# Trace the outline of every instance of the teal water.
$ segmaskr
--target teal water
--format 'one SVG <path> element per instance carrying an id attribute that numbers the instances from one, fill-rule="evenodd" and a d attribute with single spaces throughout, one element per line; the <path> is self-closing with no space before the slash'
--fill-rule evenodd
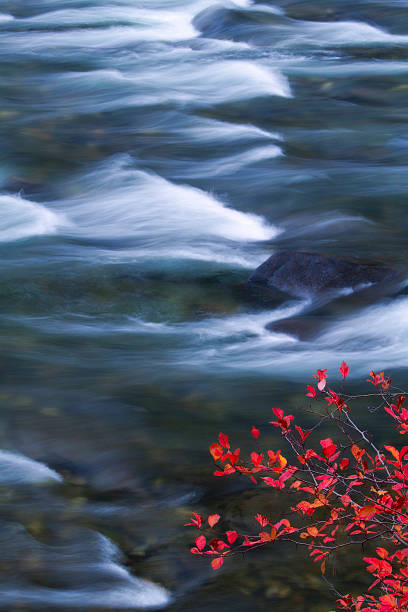
<path id="1" fill-rule="evenodd" d="M 371 295 L 369 302 L 354 294 L 323 307 L 305 299 L 270 305 L 250 293 L 245 284 L 250 272 L 277 249 L 302 250 L 384 263 L 406 275 L 408 171 L 408 2 L 404 0 L 317 1 L 185 0 L 0 0 L 0 212 L 0 327 L 1 331 L 0 502 L 0 608 L 7 610 L 127 610 L 142 609 L 195 610 L 287 610 L 315 612 L 330 609 L 330 596 L 312 566 L 292 550 L 282 548 L 233 562 L 216 575 L 188 553 L 189 536 L 182 527 L 193 508 L 208 512 L 222 510 L 232 521 L 268 502 L 277 513 L 280 505 L 237 483 L 213 482 L 207 448 L 222 429 L 243 445 L 251 425 L 267 422 L 272 405 L 299 406 L 312 371 L 323 366 L 334 372 L 342 358 L 350 364 L 355 383 L 371 369 L 386 369 L 403 380 L 408 363 L 408 298 L 403 289 L 396 295 Z M 325 323 L 314 338 L 305 340 L 267 329 L 265 325 L 305 314 L 315 324 Z M 358 566 L 347 568 L 351 585 L 359 584 Z M 280 443 L 269 431 L 266 442 Z"/>

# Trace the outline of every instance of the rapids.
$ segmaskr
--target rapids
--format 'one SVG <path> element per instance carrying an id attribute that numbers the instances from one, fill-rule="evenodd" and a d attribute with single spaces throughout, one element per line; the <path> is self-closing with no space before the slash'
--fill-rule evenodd
<path id="1" fill-rule="evenodd" d="M 0 609 L 20 611 L 155 609 L 203 611 L 216 609 L 321 612 L 330 600 L 310 568 L 286 549 L 274 555 L 297 570 L 288 577 L 283 564 L 269 565 L 262 556 L 238 561 L 215 575 L 188 553 L 189 536 L 183 526 L 193 508 L 236 516 L 240 488 L 225 489 L 213 481 L 206 449 L 221 429 L 244 441 L 243 432 L 267 422 L 271 405 L 300 405 L 312 371 L 325 366 L 334 373 L 343 358 L 351 367 L 351 385 L 371 369 L 385 369 L 403 383 L 408 366 L 408 297 L 404 282 L 396 293 L 364 300 L 352 292 L 324 306 L 311 298 L 270 303 L 251 293 L 245 283 L 250 273 L 278 248 L 384 263 L 406 276 L 408 164 L 407 98 L 408 8 L 407 0 L 311 0 L 0 0 L 1 143 L 0 188 L 0 325 L 2 341 L 0 443 Z M 304 316 L 323 327 L 309 340 L 267 328 L 267 324 Z M 246 491 L 243 502 L 252 509 L 252 493 Z M 381 420 L 372 427 L 381 433 Z"/>

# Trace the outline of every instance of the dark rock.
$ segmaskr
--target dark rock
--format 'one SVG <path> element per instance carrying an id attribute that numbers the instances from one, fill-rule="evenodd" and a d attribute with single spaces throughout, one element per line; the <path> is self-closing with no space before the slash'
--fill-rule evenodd
<path id="1" fill-rule="evenodd" d="M 291 296 L 303 298 L 315 297 L 332 299 L 339 296 L 359 291 L 380 283 L 394 283 L 400 280 L 396 272 L 389 268 L 378 265 L 363 264 L 342 259 L 314 254 L 281 251 L 274 254 L 253 272 L 248 281 L 250 287 L 278 290 Z"/>
<path id="2" fill-rule="evenodd" d="M 282 333 L 292 336 L 299 340 L 304 341 L 312 339 L 320 334 L 327 326 L 328 322 L 324 321 L 317 317 L 298 316 L 296 317 L 290 318 L 272 322 L 266 325 L 266 329 L 273 332 Z"/>

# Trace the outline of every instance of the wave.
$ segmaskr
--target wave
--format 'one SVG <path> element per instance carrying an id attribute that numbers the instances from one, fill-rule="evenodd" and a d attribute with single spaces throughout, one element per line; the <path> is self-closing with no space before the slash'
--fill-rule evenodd
<path id="1" fill-rule="evenodd" d="M 134 256 L 184 256 L 188 253 L 193 258 L 213 259 L 217 257 L 217 251 L 234 258 L 238 255 L 242 260 L 244 253 L 232 243 L 239 243 L 239 248 L 248 243 L 270 240 L 279 233 L 278 228 L 268 224 L 265 219 L 257 215 L 238 211 L 228 207 L 216 196 L 186 184 L 176 184 L 157 175 L 140 170 L 134 170 L 127 166 L 128 158 L 120 158 L 102 166 L 79 181 L 70 185 L 70 189 L 80 190 L 80 195 L 53 205 L 59 208 L 69 222 L 62 231 L 67 235 L 96 240 L 120 240 L 119 249 L 131 248 Z"/>
<path id="2" fill-rule="evenodd" d="M 355 45 L 380 44 L 391 45 L 408 45 L 408 36 L 388 33 L 385 29 L 362 22 L 356 21 L 319 22 L 294 20 L 286 18 L 278 25 L 262 31 L 263 44 L 266 44 L 266 34 L 268 30 L 273 38 L 273 45 L 281 48 L 290 47 L 306 48 L 337 47 Z M 322 68 L 325 68 L 323 63 Z"/>
<path id="3" fill-rule="evenodd" d="M 190 178 L 225 175 L 233 176 L 243 168 L 259 162 L 276 158 L 283 155 L 282 149 L 275 145 L 269 145 L 267 146 L 254 148 L 246 151 L 228 156 L 215 159 L 208 161 L 200 160 L 200 162 L 186 169 L 181 170 L 183 178 Z"/>
<path id="4" fill-rule="evenodd" d="M 201 322 L 203 338 L 222 337 L 227 341 L 218 344 L 201 342 L 199 348 L 190 347 L 179 360 L 179 365 L 225 373 L 238 371 L 260 375 L 269 375 L 274 372 L 278 372 L 281 378 L 307 379 L 316 368 L 326 367 L 334 373 L 338 371 L 339 360 L 345 359 L 353 368 L 353 374 L 360 376 L 367 374 L 367 364 L 373 370 L 408 368 L 408 358 L 406 347 L 408 340 L 408 298 L 404 296 L 396 300 L 365 308 L 359 313 L 338 321 L 312 341 L 301 341 L 286 333 L 270 331 L 264 327 L 267 323 L 289 317 L 302 311 L 303 306 L 288 307 L 286 312 L 280 309 L 260 315 L 244 315 L 216 321 L 209 319 Z M 228 335 L 233 330 L 234 334 Z"/>
<path id="5" fill-rule="evenodd" d="M 179 323 L 152 323 L 137 317 L 124 317 L 117 321 L 90 317 L 44 317 L 19 320 L 22 324 L 51 333 L 98 337 L 127 334 L 154 339 L 160 342 L 159 355 L 154 347 L 149 353 L 150 373 L 156 366 L 165 364 L 171 377 L 176 369 L 204 371 L 208 374 L 226 375 L 239 373 L 258 376 L 270 376 L 277 373 L 281 379 L 307 380 L 316 368 L 327 367 L 334 375 L 338 370 L 339 360 L 345 359 L 352 368 L 353 374 L 360 377 L 367 374 L 367 363 L 373 370 L 408 368 L 408 358 L 406 347 L 408 340 L 408 296 L 401 296 L 363 309 L 359 312 L 331 323 L 330 327 L 317 332 L 313 340 L 300 341 L 289 333 L 268 330 L 267 324 L 297 316 L 310 308 L 310 301 L 291 301 L 273 310 L 256 313 L 244 313 L 221 317 L 208 317 L 199 321 Z M 133 370 L 138 356 L 129 354 L 126 358 L 129 369 Z M 120 360 L 121 369 L 124 363 Z"/>
<path id="6" fill-rule="evenodd" d="M 385 30 L 368 24 L 363 22 L 351 21 L 341 21 L 333 23 L 326 22 L 318 23 L 302 22 L 299 27 L 302 31 L 302 36 L 305 36 L 317 45 L 333 45 L 356 44 L 379 43 L 402 44 L 408 44 L 408 36 L 391 34 Z"/>
<path id="7" fill-rule="evenodd" d="M 250 99 L 259 96 L 279 96 L 287 98 L 292 97 L 288 81 L 279 71 L 262 66 L 250 61 L 230 60 L 219 61 L 215 66 L 213 62 L 203 66 L 196 66 L 193 73 L 188 66 L 173 66 L 167 78 L 171 78 L 173 85 L 179 89 L 178 99 L 185 101 L 195 101 L 205 105 L 230 101 Z"/>
<path id="8" fill-rule="evenodd" d="M 271 139 L 282 140 L 282 136 L 277 133 L 264 130 L 256 126 L 249 124 L 237 124 L 215 120 L 204 120 L 195 118 L 194 122 L 188 125 L 188 116 L 184 121 L 184 126 L 174 131 L 190 139 L 208 143 L 218 143 L 233 142 L 241 140 L 266 139 Z"/>
<path id="9" fill-rule="evenodd" d="M 82 28 L 88 28 L 63 31 L 56 33 L 44 32 L 39 36 L 35 34 L 28 34 L 29 41 L 37 48 L 44 48 L 54 44 L 58 47 L 82 46 L 91 47 L 101 47 L 121 45 L 132 42 L 161 40 L 176 41 L 194 37 L 197 33 L 191 22 L 191 18 L 188 12 L 140 9 L 128 5 L 121 7 L 82 7 L 78 9 L 66 9 L 38 15 L 29 19 L 19 21 L 35 27 L 68 26 Z M 89 26 L 106 26 L 103 28 L 93 29 Z M 23 43 L 21 37 L 18 42 Z"/>
<path id="10" fill-rule="evenodd" d="M 9 535 L 8 540 L 3 534 L 2 543 L 2 555 L 11 563 L 17 559 L 31 555 L 40 557 L 49 574 L 62 586 L 54 586 L 50 587 L 31 584 L 26 581 L 16 584 L 14 580 L 7 583 L 0 583 L 0 596 L 2 605 L 24 605 L 59 608 L 74 608 L 87 609 L 96 607 L 118 609 L 157 609 L 169 605 L 171 598 L 169 591 L 145 579 L 135 577 L 119 562 L 120 554 L 116 546 L 106 537 L 85 528 L 71 528 L 68 542 L 65 541 L 57 546 L 51 546 L 36 540 L 20 527 L 16 525 L 1 530 Z"/>
<path id="11" fill-rule="evenodd" d="M 236 341 L 238 337 L 245 341 L 249 337 L 264 335 L 266 331 L 265 326 L 270 323 L 292 317 L 301 312 L 310 303 L 305 300 L 286 303 L 272 311 L 265 311 L 261 313 L 250 313 L 240 314 L 228 317 L 215 317 L 206 319 L 197 323 L 186 324 L 184 327 L 188 332 L 194 336 L 199 336 L 201 340 L 218 338 L 225 340 Z M 285 341 L 290 343 L 296 341 L 292 338 L 288 337 Z"/>
<path id="12" fill-rule="evenodd" d="M 19 27 L 32 29 L 24 34 L 13 32 L 13 45 L 20 51 L 35 52 L 67 48 L 99 48 L 122 47 L 133 43 L 151 41 L 182 41 L 197 37 L 198 33 L 192 22 L 194 15 L 212 4 L 212 0 L 200 0 L 187 6 L 183 3 L 173 5 L 173 11 L 163 7 L 159 10 L 150 8 L 148 3 L 144 6 L 136 7 L 128 1 L 124 2 L 117 2 L 113 5 L 82 6 L 78 8 L 68 8 L 45 12 L 26 18 L 16 19 L 9 15 L 0 15 L 0 21 L 13 21 Z M 227 0 L 223 5 L 230 8 L 251 6 L 250 0 Z M 47 28 L 66 28 L 56 32 L 49 32 Z M 3 34 L 0 39 L 6 40 L 9 35 Z"/>
<path id="13" fill-rule="evenodd" d="M 0 485 L 27 484 L 39 483 L 49 481 L 62 481 L 62 477 L 56 472 L 44 464 L 29 458 L 25 456 L 7 451 L 0 450 Z"/>
<path id="14" fill-rule="evenodd" d="M 0 210 L 1 214 L 0 227 L 0 242 L 10 242 L 35 236 L 55 234 L 63 220 L 59 216 L 44 206 L 27 200 L 17 195 L 0 195 Z"/>
<path id="15" fill-rule="evenodd" d="M 230 60 L 218 61 L 215 65 L 213 57 L 204 62 L 185 61 L 176 62 L 174 57 L 172 62 L 157 60 L 155 65 L 148 68 L 127 66 L 124 71 L 112 68 L 95 70 L 87 72 L 74 72 L 55 77 L 52 84 L 53 96 L 64 101 L 69 90 L 71 107 L 81 113 L 100 111 L 129 106 L 162 105 L 167 102 L 182 105 L 208 106 L 214 104 L 271 96 L 292 97 L 288 81 L 280 71 L 260 66 L 250 61 Z M 182 51 L 188 56 L 192 51 Z"/>

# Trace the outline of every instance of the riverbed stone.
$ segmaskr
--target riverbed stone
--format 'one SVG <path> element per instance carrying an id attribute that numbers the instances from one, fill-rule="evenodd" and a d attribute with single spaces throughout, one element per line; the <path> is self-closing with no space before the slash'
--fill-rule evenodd
<path id="1" fill-rule="evenodd" d="M 299 316 L 272 322 L 266 325 L 266 329 L 273 332 L 286 334 L 302 341 L 311 340 L 321 333 L 326 328 L 328 323 L 320 317 L 314 317 L 305 315 L 307 316 Z"/>
<path id="2" fill-rule="evenodd" d="M 397 274 L 390 268 L 376 264 L 366 264 L 344 259 L 315 254 L 286 251 L 278 251 L 271 256 L 252 273 L 248 281 L 250 287 L 259 287 L 280 291 L 290 296 L 304 298 L 312 298 L 326 296 L 338 296 L 363 290 L 383 282 L 397 281 Z"/>

